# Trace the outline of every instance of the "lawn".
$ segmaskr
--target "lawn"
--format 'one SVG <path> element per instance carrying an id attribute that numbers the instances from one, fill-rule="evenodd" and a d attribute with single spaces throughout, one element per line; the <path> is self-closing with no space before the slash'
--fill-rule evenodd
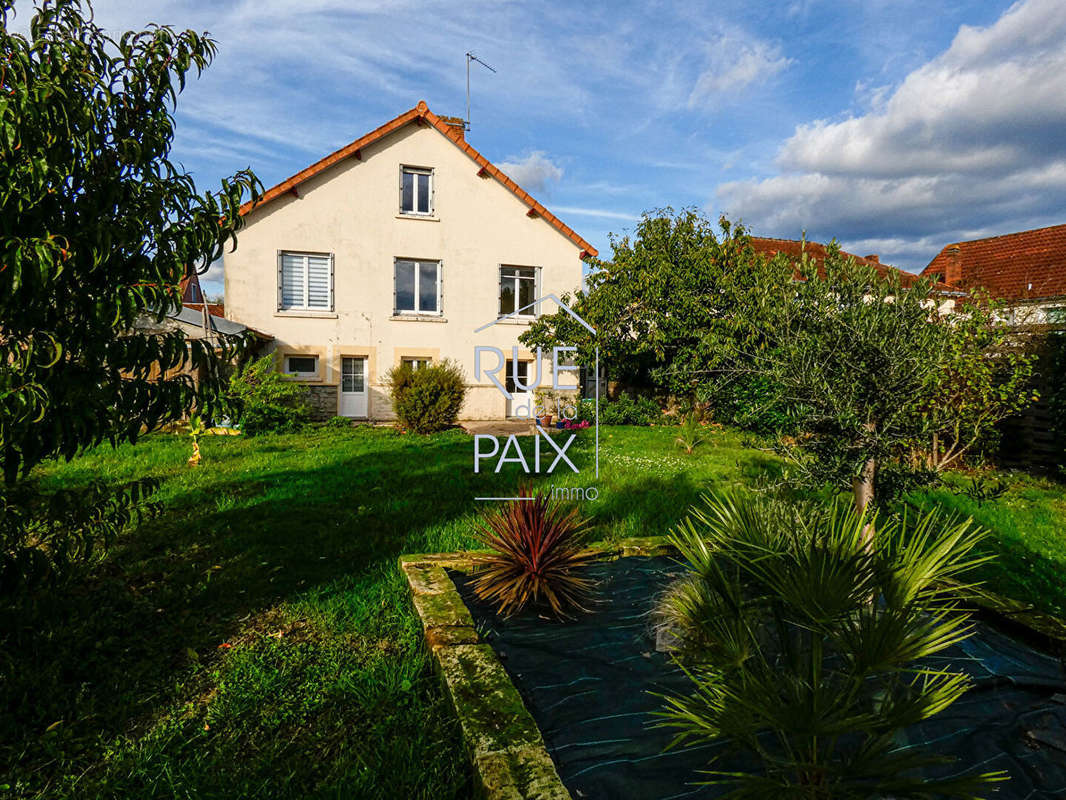
<path id="1" fill-rule="evenodd" d="M 41 469 L 36 476 L 47 486 L 73 485 L 97 477 L 118 481 L 146 475 L 161 478 L 160 513 L 121 538 L 85 580 L 18 619 L 2 648 L 5 674 L 0 739 L 5 776 L 0 779 L 17 795 L 33 797 L 465 797 L 470 789 L 456 728 L 429 665 L 395 560 L 398 554 L 467 547 L 478 494 L 513 492 L 522 477 L 513 464 L 498 475 L 472 474 L 473 440 L 457 431 L 424 438 L 365 428 L 254 438 L 205 438 L 203 467 L 188 468 L 189 442 L 182 437 L 156 436 L 118 450 L 101 449 L 72 463 Z M 702 491 L 773 480 L 781 469 L 775 457 L 746 445 L 742 435 L 725 430 L 690 457 L 675 448 L 668 428 L 606 428 L 602 433 L 600 498 L 586 504 L 599 538 L 660 534 L 671 528 Z M 986 573 L 992 587 L 1061 611 L 1064 591 L 1056 576 L 1066 568 L 1066 492 L 1055 484 L 1013 475 L 1004 496 L 983 502 L 942 492 L 910 498 L 918 504 L 940 503 L 973 515 L 994 530 L 1001 561 Z M 574 447 L 582 470 L 592 469 L 591 432 Z M 559 484 L 589 485 L 590 479 L 572 476 Z"/>

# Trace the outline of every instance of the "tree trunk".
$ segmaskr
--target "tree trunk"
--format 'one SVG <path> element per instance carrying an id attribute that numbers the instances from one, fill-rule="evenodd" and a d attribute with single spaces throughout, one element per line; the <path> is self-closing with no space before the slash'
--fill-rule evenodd
<path id="1" fill-rule="evenodd" d="M 870 458 L 865 461 L 859 474 L 852 479 L 853 502 L 856 510 L 860 513 L 865 512 L 870 504 L 874 499 L 875 494 L 876 459 Z M 872 542 L 875 533 L 872 521 L 866 525 L 863 532 L 864 541 L 868 544 Z M 872 433 L 876 429 L 874 422 L 867 422 L 864 427 Z"/>

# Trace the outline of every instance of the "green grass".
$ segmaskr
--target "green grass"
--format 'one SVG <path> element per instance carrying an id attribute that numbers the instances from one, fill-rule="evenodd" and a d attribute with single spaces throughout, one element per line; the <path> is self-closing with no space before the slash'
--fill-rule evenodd
<path id="1" fill-rule="evenodd" d="M 17 619 L 0 652 L 6 680 L 0 688 L 0 762 L 12 794 L 30 797 L 278 797 L 441 798 L 469 796 L 469 777 L 456 726 L 430 667 L 395 559 L 401 553 L 463 549 L 478 507 L 474 495 L 511 493 L 523 478 L 514 464 L 497 475 L 472 473 L 473 439 L 455 431 L 430 437 L 403 436 L 386 429 L 362 428 L 256 438 L 204 438 L 204 466 L 188 469 L 189 442 L 182 437 L 156 436 L 117 451 L 102 449 L 72 462 L 37 471 L 46 487 L 75 485 L 96 478 L 119 481 L 147 475 L 159 477 L 162 512 L 122 537 L 84 580 Z M 602 431 L 600 498 L 587 504 L 598 539 L 661 534 L 675 524 L 701 492 L 776 478 L 780 462 L 725 430 L 687 457 L 672 444 L 677 431 L 660 428 L 607 428 Z M 940 491 L 916 500 L 965 510 L 993 529 L 1002 560 L 988 573 L 992 588 L 1060 609 L 1064 591 L 1054 577 L 1066 570 L 1065 492 L 1056 485 L 1016 476 L 1005 497 L 981 504 Z M 572 450 L 584 474 L 556 479 L 560 485 L 592 485 L 592 433 L 586 431 Z"/>

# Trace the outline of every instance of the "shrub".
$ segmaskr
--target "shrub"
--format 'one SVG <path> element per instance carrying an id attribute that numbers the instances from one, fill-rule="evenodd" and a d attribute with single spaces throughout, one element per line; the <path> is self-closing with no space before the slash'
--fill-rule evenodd
<path id="1" fill-rule="evenodd" d="M 712 773 L 716 783 L 733 783 L 738 797 L 774 796 L 802 798 L 973 796 L 985 782 L 1002 778 L 998 773 L 980 775 L 953 769 L 954 776 L 941 779 L 922 774 L 922 768 L 952 761 L 923 746 L 899 747 L 903 729 L 946 709 L 969 688 L 969 678 L 926 659 L 967 638 L 971 629 L 957 607 L 958 593 L 942 588 L 985 560 L 972 555 L 984 535 L 969 522 L 947 522 L 934 512 L 908 527 L 906 521 L 881 524 L 872 542 L 864 532 L 873 519 L 840 502 L 795 507 L 760 499 L 709 498 L 671 537 L 691 571 L 670 588 L 660 606 L 661 626 L 693 681 L 692 695 L 668 697 L 663 723 L 678 730 L 675 744 L 728 738 L 760 761 L 761 770 Z"/>
<path id="2" fill-rule="evenodd" d="M 691 455 L 695 449 L 706 441 L 707 433 L 703 424 L 696 412 L 690 412 L 685 418 L 679 429 L 679 433 L 675 440 L 675 444 L 684 450 L 687 454 Z"/>
<path id="3" fill-rule="evenodd" d="M 407 364 L 392 369 L 386 375 L 395 415 L 403 427 L 416 433 L 429 433 L 442 430 L 455 424 L 463 403 L 466 391 L 464 375 L 460 366 L 452 361 L 446 361 L 416 370 Z"/>
<path id="4" fill-rule="evenodd" d="M 563 617 L 574 611 L 584 611 L 593 583 L 579 574 L 581 569 L 593 559 L 593 555 L 583 551 L 582 540 L 588 524 L 576 508 L 566 511 L 561 504 L 545 494 L 534 495 L 529 487 L 519 489 L 519 498 L 485 513 L 474 534 L 475 538 L 493 553 L 476 557 L 477 573 L 472 581 L 477 596 L 497 605 L 498 612 L 509 617 L 531 603 L 545 602 L 556 616 Z"/>
<path id="5" fill-rule="evenodd" d="M 306 403 L 307 391 L 305 387 L 276 371 L 273 356 L 267 355 L 246 364 L 233 375 L 230 382 L 229 393 L 240 409 L 238 424 L 243 434 L 252 436 L 263 433 L 289 432 L 301 429 L 309 419 L 310 410 Z"/>
<path id="6" fill-rule="evenodd" d="M 663 415 L 659 406 L 652 398 L 642 397 L 635 398 L 622 393 L 616 400 L 599 399 L 599 422 L 603 425 L 649 425 L 661 422 Z M 579 403 L 579 419 L 595 423 L 595 400 L 585 399 Z"/>
<path id="7" fill-rule="evenodd" d="M 325 429 L 330 430 L 351 429 L 354 423 L 351 418 L 343 416 L 334 416 L 321 425 Z"/>

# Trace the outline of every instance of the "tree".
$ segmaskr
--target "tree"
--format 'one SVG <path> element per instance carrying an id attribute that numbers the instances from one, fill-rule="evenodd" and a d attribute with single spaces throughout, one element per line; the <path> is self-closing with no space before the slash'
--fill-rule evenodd
<path id="1" fill-rule="evenodd" d="M 985 291 L 976 290 L 959 300 L 950 317 L 945 332 L 948 342 L 947 358 L 926 411 L 932 432 L 923 455 L 926 468 L 939 472 L 943 471 L 971 452 L 993 433 L 996 424 L 1039 398 L 1030 390 L 1036 359 L 1023 334 L 1019 335 L 1005 320 L 1006 314 L 1003 303 L 995 300 Z"/>
<path id="2" fill-rule="evenodd" d="M 176 100 L 191 71 L 198 75 L 212 60 L 217 45 L 207 36 L 158 25 L 112 38 L 93 22 L 91 5 L 80 0 L 48 0 L 35 9 L 27 37 L 10 31 L 14 0 L 0 0 L 2 58 L 0 80 L 0 445 L 4 482 L 0 499 L 3 581 L 8 585 L 32 561 L 42 571 L 95 535 L 99 521 L 66 525 L 65 542 L 41 543 L 33 531 L 64 510 L 29 500 L 20 481 L 42 460 L 72 457 L 103 442 L 133 442 L 142 431 L 185 416 L 194 405 L 205 415 L 213 412 L 221 386 L 218 365 L 241 349 L 244 340 L 224 337 L 186 342 L 180 331 L 140 333 L 134 324 L 146 315 L 160 322 L 180 305 L 179 283 L 192 269 L 201 272 L 222 253 L 241 225 L 239 208 L 246 194 L 255 199 L 261 186 L 248 169 L 223 181 L 219 191 L 199 193 L 191 176 L 170 160 Z M 141 494 L 136 488 L 97 497 L 81 511 L 91 519 L 93 509 L 111 520 L 128 513 Z M 202 376 L 198 389 L 178 368 L 188 365 Z M 79 501 L 67 498 L 61 504 L 69 511 Z"/>
<path id="3" fill-rule="evenodd" d="M 739 341 L 749 346 L 759 334 L 737 310 L 746 306 L 749 294 L 764 287 L 751 267 L 758 261 L 744 228 L 720 218 L 716 235 L 715 226 L 694 208 L 675 212 L 670 208 L 644 214 L 632 237 L 612 238 L 611 260 L 592 260 L 586 289 L 561 298 L 598 332 L 593 336 L 563 311 L 538 318 L 520 339 L 526 346 L 548 349 L 556 344 L 577 345 L 579 362 L 591 364 L 595 346 L 600 346 L 600 362 L 614 379 L 671 395 L 705 401 L 712 399 L 720 381 L 740 374 L 728 368 L 727 360 Z"/>
<path id="4" fill-rule="evenodd" d="M 968 301 L 954 312 L 942 307 L 948 301 L 930 281 L 917 279 L 905 286 L 895 270 L 883 274 L 846 256 L 832 242 L 822 263 L 804 255 L 795 267 L 798 280 L 770 288 L 743 312 L 766 332 L 766 348 L 737 353 L 734 360 L 775 383 L 803 433 L 783 450 L 811 481 L 819 485 L 850 486 L 856 508 L 862 512 L 874 499 L 880 469 L 903 482 L 915 476 L 912 453 L 926 449 L 934 437 L 947 435 L 956 454 L 966 450 L 997 421 L 1025 403 L 1030 361 L 1023 353 L 989 351 L 1004 342 L 1007 325 L 978 300 Z M 778 257 L 767 268 L 791 267 Z"/>

